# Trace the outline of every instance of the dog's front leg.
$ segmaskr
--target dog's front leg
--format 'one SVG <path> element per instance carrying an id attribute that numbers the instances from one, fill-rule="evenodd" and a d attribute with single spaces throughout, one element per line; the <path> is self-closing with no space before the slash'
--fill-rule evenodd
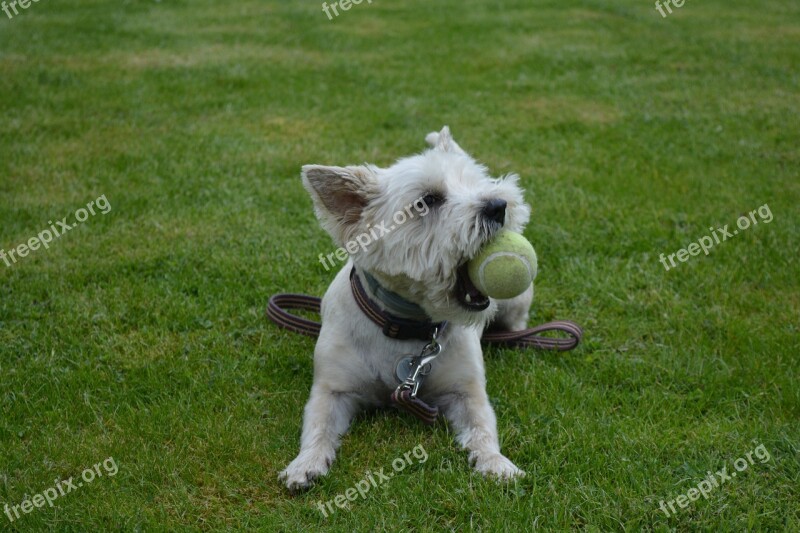
<path id="1" fill-rule="evenodd" d="M 335 452 L 339 445 L 340 436 L 346 432 L 358 406 L 358 402 L 354 395 L 342 392 L 334 392 L 322 384 L 315 384 L 312 388 L 310 398 L 305 408 L 300 453 L 280 474 L 280 478 L 292 492 L 309 488 L 315 479 L 327 473 L 335 456 Z"/>
<path id="2" fill-rule="evenodd" d="M 498 440 L 495 415 L 490 405 L 483 385 L 476 380 L 468 384 L 462 392 L 449 394 L 441 400 L 444 415 L 456 430 L 458 442 L 469 451 L 469 460 L 478 472 L 505 480 L 524 476 L 525 472 L 515 466 L 511 461 L 501 454 Z"/>

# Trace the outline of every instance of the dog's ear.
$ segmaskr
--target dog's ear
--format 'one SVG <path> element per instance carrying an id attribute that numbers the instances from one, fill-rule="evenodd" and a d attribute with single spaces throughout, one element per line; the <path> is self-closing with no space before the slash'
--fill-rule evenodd
<path id="1" fill-rule="evenodd" d="M 458 145 L 452 137 L 448 126 L 444 126 L 440 132 L 431 132 L 426 137 L 426 142 L 434 148 L 432 149 L 439 151 L 456 153 L 464 155 L 467 155 L 465 151 Z"/>
<path id="2" fill-rule="evenodd" d="M 349 240 L 349 236 L 357 226 L 363 211 L 370 201 L 378 195 L 378 186 L 374 167 L 364 166 L 352 166 L 344 167 L 313 165 L 304 165 L 302 169 L 302 182 L 312 198 L 317 215 L 323 226 L 339 245 Z"/>

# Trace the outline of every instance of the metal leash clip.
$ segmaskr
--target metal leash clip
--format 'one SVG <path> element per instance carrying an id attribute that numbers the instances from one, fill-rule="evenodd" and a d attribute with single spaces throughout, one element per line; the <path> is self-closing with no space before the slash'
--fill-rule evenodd
<path id="1" fill-rule="evenodd" d="M 419 355 L 413 358 L 407 363 L 409 366 L 409 372 L 407 378 L 398 386 L 398 391 L 411 389 L 411 397 L 416 398 L 423 377 L 429 374 L 431 367 L 431 363 L 439 354 L 442 348 L 437 340 L 438 332 L 438 328 L 434 328 L 432 335 L 431 341 L 424 347 Z"/>

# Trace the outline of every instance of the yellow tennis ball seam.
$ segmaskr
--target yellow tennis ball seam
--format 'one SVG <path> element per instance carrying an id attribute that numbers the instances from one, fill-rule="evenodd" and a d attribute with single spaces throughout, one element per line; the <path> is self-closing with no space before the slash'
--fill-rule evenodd
<path id="1" fill-rule="evenodd" d="M 489 243 L 469 262 L 469 275 L 477 289 L 486 295 L 494 298 L 503 299 L 511 298 L 524 292 L 528 288 L 535 278 L 537 273 L 537 259 L 535 251 L 529 241 L 521 234 L 504 230 Z M 521 271 L 520 263 L 525 266 Z M 523 271 L 527 272 L 527 277 Z"/>
<path id="2" fill-rule="evenodd" d="M 534 278 L 532 266 L 528 258 L 516 252 L 500 251 L 491 253 L 490 255 L 481 261 L 478 271 L 478 277 L 483 289 L 486 289 L 485 269 L 492 261 L 501 257 L 510 257 L 518 260 L 524 264 L 528 271 L 528 275 L 531 280 Z"/>

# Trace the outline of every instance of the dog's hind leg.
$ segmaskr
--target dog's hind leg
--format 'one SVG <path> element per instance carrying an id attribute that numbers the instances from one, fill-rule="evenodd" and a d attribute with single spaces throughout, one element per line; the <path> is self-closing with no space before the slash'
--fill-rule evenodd
<path id="1" fill-rule="evenodd" d="M 489 330 L 498 331 L 517 331 L 526 329 L 529 316 L 529 312 L 534 294 L 533 283 L 525 292 L 520 295 L 510 299 L 504 300 L 497 300 L 498 306 L 498 311 L 488 327 Z"/>
<path id="2" fill-rule="evenodd" d="M 280 478 L 292 492 L 309 488 L 315 479 L 327 473 L 333 460 L 340 441 L 340 436 L 346 432 L 358 408 L 358 402 L 354 394 L 332 391 L 325 384 L 315 383 L 312 388 L 310 397 L 305 409 L 300 453 L 280 474 Z"/>

